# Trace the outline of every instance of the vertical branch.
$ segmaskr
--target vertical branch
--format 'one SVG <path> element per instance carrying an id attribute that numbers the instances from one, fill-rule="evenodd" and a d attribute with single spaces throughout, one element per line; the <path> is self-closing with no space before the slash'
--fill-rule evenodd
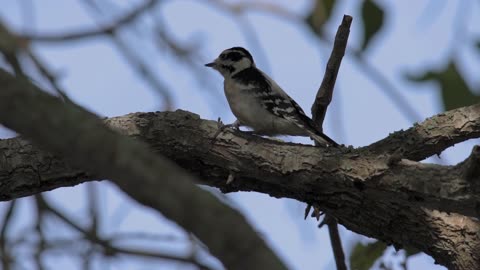
<path id="1" fill-rule="evenodd" d="M 17 40 L 12 34 L 10 30 L 7 25 L 5 25 L 0 19 L 0 57 L 3 57 L 8 64 L 10 65 L 16 76 L 20 78 L 25 76 L 22 66 L 18 57 L 20 52 Z"/>
<path id="2" fill-rule="evenodd" d="M 10 267 L 14 261 L 10 253 L 7 236 L 8 229 L 11 223 L 12 219 L 15 209 L 16 204 L 16 200 L 12 200 L 7 207 L 1 226 L 0 233 L 0 253 L 2 269 L 7 270 L 12 268 Z"/>
<path id="3" fill-rule="evenodd" d="M 45 218 L 46 210 L 43 203 L 42 203 L 44 199 L 42 194 L 38 194 L 33 197 L 35 202 L 37 213 L 35 224 L 35 230 L 37 234 L 38 241 L 36 245 L 36 248 L 33 255 L 35 263 L 37 270 L 44 270 L 45 268 L 43 262 L 43 253 L 46 249 L 47 245 L 46 237 L 44 231 L 44 222 Z"/>
<path id="4" fill-rule="evenodd" d="M 352 17 L 348 15 L 344 15 L 341 25 L 339 26 L 336 34 L 333 48 L 327 64 L 324 76 L 311 109 L 313 121 L 317 124 L 320 129 L 323 129 L 323 124 L 328 107 L 332 100 L 335 83 L 342 59 L 345 54 L 347 44 L 350 31 L 350 27 L 352 22 Z M 346 270 L 345 257 L 341 244 L 341 241 L 338 229 L 338 224 L 336 218 L 328 214 L 323 218 L 328 227 L 332 247 L 337 268 L 337 270 Z"/>
<path id="5" fill-rule="evenodd" d="M 338 28 L 334 43 L 334 46 L 327 64 L 325 73 L 321 84 L 311 109 L 314 122 L 321 128 L 326 114 L 327 109 L 332 99 L 334 87 L 342 59 L 345 53 L 352 20 L 352 17 L 348 15 L 344 15 L 341 25 Z"/>
<path id="6" fill-rule="evenodd" d="M 347 268 L 345 262 L 345 256 L 343 250 L 339 233 L 338 228 L 338 224 L 336 218 L 331 216 L 332 215 L 326 215 L 325 217 L 326 223 L 328 227 L 329 234 L 335 261 L 337 268 L 337 270 L 347 270 Z"/>

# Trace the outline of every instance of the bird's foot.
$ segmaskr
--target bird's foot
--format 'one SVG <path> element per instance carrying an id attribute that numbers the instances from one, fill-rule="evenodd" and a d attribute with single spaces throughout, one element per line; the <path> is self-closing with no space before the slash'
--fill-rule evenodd
<path id="1" fill-rule="evenodd" d="M 222 122 L 220 116 L 217 121 L 217 126 L 218 128 L 212 139 L 212 143 L 214 143 L 219 134 L 225 130 L 227 128 L 232 128 L 238 130 L 239 130 L 240 124 L 240 123 L 237 119 L 234 123 L 230 124 L 226 124 L 226 125 Z"/>

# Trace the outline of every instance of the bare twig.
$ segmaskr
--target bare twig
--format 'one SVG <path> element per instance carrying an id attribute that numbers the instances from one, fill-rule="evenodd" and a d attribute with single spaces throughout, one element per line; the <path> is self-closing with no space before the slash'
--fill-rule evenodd
<path id="1" fill-rule="evenodd" d="M 33 33 L 25 33 L 18 35 L 19 38 L 30 41 L 39 42 L 55 42 L 53 43 L 68 41 L 75 41 L 84 39 L 89 38 L 93 38 L 111 34 L 124 26 L 129 24 L 139 17 L 142 13 L 155 6 L 160 1 L 152 0 L 148 0 L 137 7 L 125 15 L 115 20 L 107 25 L 90 29 L 75 31 L 70 30 L 63 34 Z"/>
<path id="2" fill-rule="evenodd" d="M 50 84 L 59 96 L 64 102 L 72 102 L 63 89 L 59 86 L 58 81 L 58 76 L 51 72 L 45 63 L 29 48 L 30 49 L 26 49 L 26 53 L 30 58 L 35 66 L 43 77 L 45 77 Z"/>
<path id="3" fill-rule="evenodd" d="M 16 35 L 9 31 L 6 26 L 2 25 L 0 21 L 0 38 L 1 38 L 7 41 L 0 42 L 0 51 L 13 68 L 17 76 L 25 76 L 19 61 L 18 56 L 19 52 L 25 53 L 31 60 L 34 65 L 38 70 L 41 75 L 47 80 L 63 101 L 72 102 L 65 93 L 60 87 L 57 82 L 58 81 L 57 76 L 52 73 L 47 66 L 32 50 L 28 45 L 30 44 L 26 41 L 21 39 Z"/>
<path id="4" fill-rule="evenodd" d="M 0 233 L 0 253 L 2 269 L 6 270 L 11 269 L 11 266 L 14 261 L 10 253 L 10 247 L 7 242 L 8 240 L 6 236 L 7 236 L 8 229 L 11 223 L 17 200 L 12 200 L 7 207 L 1 226 Z"/>
<path id="5" fill-rule="evenodd" d="M 335 84 L 340 65 L 345 52 L 350 31 L 350 27 L 352 22 L 352 16 L 344 15 L 341 25 L 338 28 L 333 47 L 330 57 L 328 61 L 323 79 L 311 109 L 314 122 L 321 128 L 326 114 L 327 109 L 332 99 Z"/>
<path id="6" fill-rule="evenodd" d="M 125 15 L 107 25 L 85 30 L 74 31 L 70 30 L 63 34 L 33 33 L 16 34 L 17 39 L 27 42 L 60 43 L 64 43 L 67 41 L 75 41 L 105 36 L 111 38 L 119 50 L 130 64 L 131 68 L 151 86 L 156 92 L 160 94 L 165 105 L 164 109 L 169 110 L 172 105 L 172 98 L 167 87 L 150 69 L 137 55 L 135 51 L 125 42 L 119 36 L 118 31 L 123 27 L 128 25 L 137 19 L 142 14 L 146 11 L 152 8 L 161 1 L 148 0 Z M 40 71 L 49 81 L 61 96 L 65 99 L 66 97 L 55 82 L 55 77 L 51 76 L 51 73 L 46 70 L 44 65 L 38 65 L 38 58 L 31 56 L 32 60 L 36 64 Z M 100 10 L 93 9 L 98 12 Z"/>
<path id="7" fill-rule="evenodd" d="M 97 189 L 96 183 L 89 183 L 87 186 L 88 207 L 89 215 L 91 219 L 91 224 L 90 222 L 89 230 L 96 234 L 101 226 L 100 221 L 101 223 L 101 216 L 99 212 L 98 187 Z"/>
<path id="8" fill-rule="evenodd" d="M 36 214 L 37 214 L 35 222 L 35 230 L 38 240 L 36 243 L 36 247 L 34 251 L 33 258 L 34 256 L 34 261 L 38 270 L 43 270 L 45 269 L 42 258 L 44 252 L 48 249 L 48 245 L 45 236 L 43 228 L 44 221 L 46 210 L 43 203 L 42 204 L 43 198 L 43 194 L 38 194 L 34 196 L 36 210 Z"/>
<path id="9" fill-rule="evenodd" d="M 142 78 L 149 84 L 151 88 L 157 92 L 162 97 L 164 105 L 162 109 L 169 110 L 173 107 L 173 99 L 168 88 L 149 67 L 137 54 L 135 50 L 124 41 L 118 32 L 119 28 L 112 28 L 110 32 L 105 32 L 112 40 L 124 57 L 129 63 L 131 68 Z M 91 1 L 86 1 L 85 3 L 89 11 L 97 13 L 101 13 L 101 10 L 97 7 L 95 2 Z M 155 4 L 161 2 L 159 1 L 150 0 L 147 4 L 147 8 L 142 10 L 146 10 L 149 8 L 153 8 Z"/>
<path id="10" fill-rule="evenodd" d="M 104 256 L 110 257 L 118 255 L 127 255 L 151 258 L 159 259 L 172 260 L 184 263 L 188 263 L 196 266 L 202 269 L 207 270 L 211 268 L 207 266 L 193 258 L 187 257 L 183 257 L 164 253 L 133 249 L 120 247 L 113 245 L 111 241 L 103 239 L 96 232 L 83 228 L 75 222 L 60 211 L 51 205 L 45 200 L 42 197 L 39 201 L 42 206 L 50 213 L 52 214 L 63 222 L 79 232 L 87 239 L 93 243 L 100 246 L 103 250 Z"/>
<path id="11" fill-rule="evenodd" d="M 18 41 L 12 33 L 8 26 L 6 25 L 0 20 L 0 55 L 3 55 L 6 61 L 12 68 L 16 76 L 23 77 L 24 75 L 23 69 L 18 57 L 20 52 L 21 47 Z"/>
<path id="12" fill-rule="evenodd" d="M 345 256 L 343 250 L 339 233 L 338 228 L 338 223 L 336 219 L 336 218 L 330 215 L 326 215 L 324 219 L 325 219 L 328 227 L 330 238 L 330 240 L 337 268 L 337 270 L 347 270 L 347 268 L 345 262 Z"/>
<path id="13" fill-rule="evenodd" d="M 212 5 L 214 7 L 231 12 L 241 14 L 250 11 L 259 11 L 279 16 L 287 20 L 297 22 L 303 19 L 300 15 L 294 13 L 289 10 L 285 9 L 278 5 L 270 3 L 259 1 L 237 2 L 233 2 L 221 0 L 202 0 L 205 2 Z"/>
<path id="14" fill-rule="evenodd" d="M 352 17 L 348 15 L 344 15 L 342 22 L 338 28 L 330 57 L 327 63 L 325 73 L 321 84 L 316 95 L 316 97 L 311 109 L 313 121 L 315 122 L 320 129 L 322 129 L 323 124 L 328 107 L 332 100 L 335 83 L 343 57 L 346 49 L 352 21 Z M 346 270 L 345 257 L 341 244 L 341 240 L 338 231 L 338 224 L 335 218 L 329 214 L 326 214 L 321 224 L 327 224 L 329 231 L 330 239 L 337 268 L 337 270 Z"/>
<path id="15" fill-rule="evenodd" d="M 91 221 L 87 229 L 94 235 L 98 235 L 101 224 L 101 216 L 99 207 L 98 192 L 97 183 L 89 183 L 87 186 L 87 192 L 88 210 Z M 85 270 L 91 269 L 92 263 L 93 254 L 95 254 L 95 248 L 93 245 L 88 248 L 83 256 L 83 266 Z"/>
<path id="16" fill-rule="evenodd" d="M 304 215 L 304 219 L 306 220 L 311 210 L 312 206 L 311 204 L 307 204 L 307 207 L 305 208 Z"/>
<path id="17" fill-rule="evenodd" d="M 141 240 L 157 242 L 178 242 L 182 240 L 183 238 L 178 237 L 174 235 L 169 235 L 157 234 L 142 232 L 124 232 L 120 233 L 116 233 L 110 236 L 109 240 L 113 242 L 118 242 L 135 239 L 136 240 Z"/>

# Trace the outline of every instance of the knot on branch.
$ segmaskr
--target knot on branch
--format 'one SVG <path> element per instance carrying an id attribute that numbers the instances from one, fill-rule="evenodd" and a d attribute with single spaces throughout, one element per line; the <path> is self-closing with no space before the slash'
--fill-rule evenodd
<path id="1" fill-rule="evenodd" d="M 388 156 L 387 163 L 388 166 L 392 166 L 398 164 L 404 157 L 404 149 L 402 148 L 398 148 L 395 152 Z"/>

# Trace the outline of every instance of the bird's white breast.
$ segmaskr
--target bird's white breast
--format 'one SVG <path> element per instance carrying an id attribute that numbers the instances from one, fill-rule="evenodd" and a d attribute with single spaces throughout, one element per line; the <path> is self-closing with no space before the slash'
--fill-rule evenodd
<path id="1" fill-rule="evenodd" d="M 242 124 L 252 127 L 254 127 L 254 123 L 259 121 L 257 119 L 266 113 L 261 105 L 255 97 L 251 95 L 247 94 L 245 90 L 240 88 L 234 80 L 230 78 L 226 78 L 224 82 L 224 90 L 230 107 L 233 113 Z"/>

